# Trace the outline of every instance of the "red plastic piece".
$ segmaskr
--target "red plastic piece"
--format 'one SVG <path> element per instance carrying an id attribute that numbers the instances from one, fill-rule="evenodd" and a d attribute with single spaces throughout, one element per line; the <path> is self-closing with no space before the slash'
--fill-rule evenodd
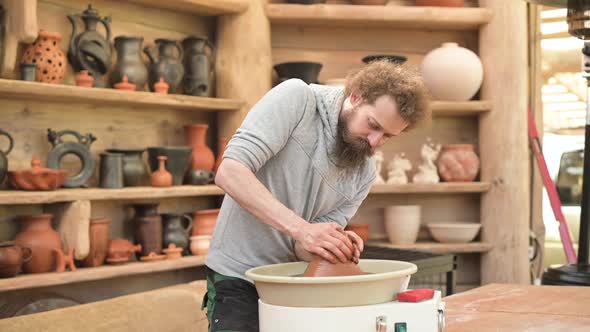
<path id="1" fill-rule="evenodd" d="M 424 288 L 422 289 L 416 289 L 398 293 L 398 301 L 401 302 L 412 302 L 414 303 L 433 298 L 434 294 L 434 289 L 428 289 Z"/>

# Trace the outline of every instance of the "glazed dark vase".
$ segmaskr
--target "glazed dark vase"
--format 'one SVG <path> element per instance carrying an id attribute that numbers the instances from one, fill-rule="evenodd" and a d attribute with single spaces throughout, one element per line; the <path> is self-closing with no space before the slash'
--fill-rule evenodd
<path id="1" fill-rule="evenodd" d="M 172 174 L 173 180 L 173 185 L 182 185 L 184 177 L 189 167 L 192 153 L 192 147 L 184 146 L 169 146 L 165 147 L 148 147 L 148 161 L 152 172 L 158 170 L 159 164 L 158 156 L 167 156 L 166 166 L 167 170 Z"/>
<path id="2" fill-rule="evenodd" d="M 398 64 L 402 64 L 406 62 L 407 61 L 407 57 L 399 55 L 388 55 L 382 54 L 384 55 L 370 55 L 363 58 L 362 61 L 366 64 L 367 64 L 374 61 L 386 60 L 393 63 Z"/>
<path id="3" fill-rule="evenodd" d="M 185 71 L 183 81 L 183 93 L 187 95 L 200 96 L 209 96 L 210 92 L 210 75 L 212 71 L 215 57 L 215 48 L 206 37 L 191 36 L 186 38 L 182 41 L 183 55 L 183 63 Z"/>
<path id="4" fill-rule="evenodd" d="M 168 85 L 168 93 L 176 93 L 183 78 L 184 72 L 184 68 L 181 61 L 182 57 L 182 49 L 176 40 L 168 39 L 157 39 L 155 40 L 158 50 L 157 54 L 153 49 L 145 46 L 144 50 L 150 61 L 148 72 L 148 84 L 151 91 L 155 91 L 155 85 L 162 77 Z"/>
<path id="5" fill-rule="evenodd" d="M 122 171 L 123 175 L 123 183 L 125 187 L 144 186 L 148 184 L 150 174 L 143 160 L 143 153 L 146 149 L 108 149 L 107 152 L 112 153 L 123 154 L 123 167 Z"/>
<path id="6" fill-rule="evenodd" d="M 123 77 L 127 75 L 128 82 L 136 85 L 136 91 L 144 91 L 148 76 L 148 71 L 142 59 L 142 51 L 143 37 L 119 36 L 114 39 L 117 55 L 117 62 L 115 67 L 110 76 L 110 84 L 112 86 L 123 81 Z"/>
<path id="7" fill-rule="evenodd" d="M 47 136 L 48 140 L 53 147 L 47 157 L 47 167 L 51 169 L 60 169 L 62 157 L 70 154 L 76 155 L 80 160 L 82 164 L 81 170 L 75 175 L 66 177 L 63 186 L 68 188 L 83 187 L 87 187 L 87 182 L 94 172 L 94 168 L 95 162 L 94 157 L 90 151 L 91 144 L 97 139 L 93 134 L 89 133 L 83 135 L 73 130 L 69 130 L 55 131 L 49 128 Z M 78 141 L 63 140 L 63 136 L 72 136 Z"/>
<path id="8" fill-rule="evenodd" d="M 322 64 L 313 62 L 287 62 L 275 65 L 274 68 L 279 78 L 279 83 L 292 78 L 297 78 L 302 80 L 308 84 L 318 83 L 319 74 L 322 68 Z"/>
<path id="9" fill-rule="evenodd" d="M 162 250 L 162 221 L 160 216 L 157 211 L 158 203 L 147 203 L 145 204 L 136 204 L 132 205 L 135 211 L 135 214 L 133 218 L 133 222 L 135 227 L 135 239 L 141 246 L 141 254 L 137 256 L 147 256 L 152 252 L 159 254 Z"/>
<path id="10" fill-rule="evenodd" d="M 163 243 L 164 248 L 168 248 L 169 244 L 175 244 L 177 248 L 182 248 L 184 253 L 188 253 L 189 240 L 189 236 L 192 226 L 192 218 L 188 215 L 182 215 L 170 213 L 165 213 L 161 215 L 164 226 Z M 182 224 L 184 220 L 186 224 Z"/>

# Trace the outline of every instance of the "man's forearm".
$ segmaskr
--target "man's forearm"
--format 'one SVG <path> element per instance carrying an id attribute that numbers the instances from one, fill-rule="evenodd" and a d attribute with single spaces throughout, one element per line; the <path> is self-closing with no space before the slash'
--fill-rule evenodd
<path id="1" fill-rule="evenodd" d="M 224 159 L 218 170 L 215 181 L 217 185 L 236 201 L 239 205 L 261 221 L 269 225 L 283 233 L 292 237 L 296 237 L 298 232 L 306 221 L 297 215 L 274 197 L 266 187 L 259 181 L 251 170 L 237 161 L 230 159 Z"/>

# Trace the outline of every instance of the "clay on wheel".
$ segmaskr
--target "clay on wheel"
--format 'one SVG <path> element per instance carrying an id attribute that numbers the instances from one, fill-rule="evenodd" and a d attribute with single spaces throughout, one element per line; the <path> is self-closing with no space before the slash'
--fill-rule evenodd
<path id="1" fill-rule="evenodd" d="M 364 275 L 365 273 L 359 268 L 357 264 L 353 263 L 352 261 L 347 263 L 341 263 L 341 262 L 334 264 L 316 255 L 313 260 L 309 263 L 307 268 L 303 275 L 305 277 L 322 277 L 345 276 L 349 276 Z"/>

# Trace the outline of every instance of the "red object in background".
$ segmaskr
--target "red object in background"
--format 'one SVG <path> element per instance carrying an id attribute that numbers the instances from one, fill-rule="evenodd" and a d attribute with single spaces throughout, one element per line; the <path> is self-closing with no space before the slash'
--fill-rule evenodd
<path id="1" fill-rule="evenodd" d="M 434 294 L 434 289 L 429 289 L 423 288 L 425 289 L 416 289 L 398 293 L 397 298 L 399 302 L 412 302 L 414 303 L 433 298 Z"/>

